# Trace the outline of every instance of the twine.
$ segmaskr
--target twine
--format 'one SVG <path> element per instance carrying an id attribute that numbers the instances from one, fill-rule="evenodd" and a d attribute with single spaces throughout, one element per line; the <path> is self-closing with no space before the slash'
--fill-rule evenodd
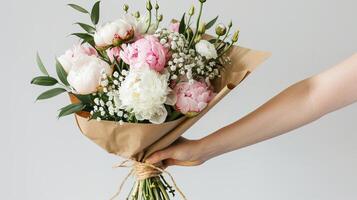
<path id="1" fill-rule="evenodd" d="M 126 160 L 121 163 L 113 167 L 114 168 L 131 168 L 131 170 L 128 174 L 124 179 L 120 185 L 117 192 L 113 196 L 110 200 L 113 200 L 119 196 L 125 184 L 129 178 L 130 176 L 134 175 L 135 177 L 138 181 L 158 176 L 161 174 L 165 174 L 169 176 L 173 184 L 175 189 L 176 189 L 183 199 L 183 200 L 187 200 L 186 196 L 183 193 L 177 185 L 173 177 L 169 172 L 158 167 L 154 165 L 146 163 L 144 163 L 132 160 Z"/>

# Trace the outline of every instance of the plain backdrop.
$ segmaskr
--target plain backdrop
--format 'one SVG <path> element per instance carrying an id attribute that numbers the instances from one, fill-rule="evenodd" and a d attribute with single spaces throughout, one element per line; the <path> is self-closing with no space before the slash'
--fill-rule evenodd
<path id="1" fill-rule="evenodd" d="M 30 86 L 30 79 L 40 74 L 35 63 L 35 53 L 39 51 L 47 67 L 54 74 L 54 57 L 60 55 L 78 40 L 66 36 L 79 30 L 73 23 L 78 21 L 89 22 L 88 17 L 67 7 L 66 3 L 76 3 L 88 8 L 94 4 L 94 0 L 73 0 L 73 2 L 55 0 L 2 0 L 0 18 L 2 23 L 0 32 L 1 78 L 0 118 L 1 126 L 0 153 L 0 199 L 7 200 L 106 200 L 113 194 L 128 171 L 127 169 L 112 169 L 113 165 L 119 162 L 119 158 L 108 154 L 81 135 L 75 124 L 72 116 L 57 120 L 56 115 L 59 108 L 68 104 L 67 96 L 61 96 L 46 102 L 35 103 L 35 97 L 46 88 Z M 273 52 L 273 56 L 192 128 L 185 135 L 190 138 L 200 138 L 250 112 L 288 86 L 297 81 L 324 70 L 355 53 L 357 49 L 357 0 L 207 0 L 203 18 L 207 21 L 220 14 L 219 22 L 234 21 L 234 26 L 241 29 L 240 45 Z M 310 125 L 280 137 L 216 158 L 199 167 L 189 168 L 173 167 L 169 169 L 174 175 L 178 183 L 190 200 L 215 199 L 268 200 L 353 200 L 357 199 L 357 127 L 356 122 L 357 104 L 329 115 Z M 160 0 L 167 23 L 169 18 L 179 18 L 194 2 L 197 6 L 198 0 Z M 102 5 L 102 22 L 120 17 L 123 0 L 103 0 Z M 133 10 L 144 10 L 145 0 L 127 1 Z"/>

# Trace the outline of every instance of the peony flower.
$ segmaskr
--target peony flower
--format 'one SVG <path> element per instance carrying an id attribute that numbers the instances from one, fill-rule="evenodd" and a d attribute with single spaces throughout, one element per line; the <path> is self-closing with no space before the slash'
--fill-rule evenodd
<path id="1" fill-rule="evenodd" d="M 84 95 L 89 94 L 96 92 L 100 84 L 103 72 L 107 75 L 111 75 L 113 71 L 110 65 L 98 58 L 93 56 L 88 56 L 84 55 L 75 60 L 70 71 L 69 71 L 67 79 L 69 84 L 73 87 L 76 93 Z"/>
<path id="2" fill-rule="evenodd" d="M 187 82 L 181 82 L 176 85 L 174 89 L 175 94 L 176 92 L 177 99 L 176 104 L 175 106 L 177 110 L 184 114 L 191 115 L 192 113 L 196 114 L 202 111 L 208 104 L 210 100 L 214 97 L 214 93 L 210 90 L 206 83 L 202 82 L 195 81 L 191 83 Z"/>
<path id="3" fill-rule="evenodd" d="M 67 73 L 71 70 L 75 61 L 82 56 L 97 56 L 97 53 L 95 49 L 91 47 L 86 47 L 82 45 L 74 45 L 72 49 L 67 50 L 62 56 L 58 57 L 58 61 L 60 62 L 64 69 Z"/>
<path id="4" fill-rule="evenodd" d="M 166 64 L 166 60 L 168 52 L 168 50 L 160 43 L 156 37 L 152 36 L 146 36 L 146 37 L 136 41 L 135 43 L 123 47 L 123 51 L 120 54 L 124 62 L 132 66 L 143 66 L 137 64 L 141 63 L 146 63 L 152 69 L 158 72 L 162 72 Z"/>
<path id="5" fill-rule="evenodd" d="M 198 42 L 195 47 L 197 52 L 202 56 L 206 57 L 206 59 L 216 59 L 218 57 L 216 48 L 215 47 L 213 44 L 206 40 L 202 40 Z"/>
<path id="6" fill-rule="evenodd" d="M 119 61 L 120 59 L 120 53 L 121 51 L 120 47 L 113 47 L 115 48 L 111 48 L 106 51 L 109 58 L 112 63 L 113 63 L 115 58 Z"/>
<path id="7" fill-rule="evenodd" d="M 134 28 L 131 23 L 123 19 L 119 19 L 115 21 L 108 23 L 104 25 L 95 33 L 94 38 L 95 44 L 99 47 L 107 47 L 112 45 L 116 46 L 124 42 L 132 39 L 134 35 Z"/>
<path id="8" fill-rule="evenodd" d="M 130 24 L 131 24 L 134 29 L 135 36 L 135 40 L 142 39 L 145 34 L 151 35 L 155 33 L 157 25 L 155 22 L 151 24 L 151 25 L 147 33 L 146 33 L 147 27 L 147 23 L 148 19 L 146 16 L 138 19 L 134 17 L 135 16 L 129 14 L 125 14 L 125 15 L 121 18 Z"/>
<path id="9" fill-rule="evenodd" d="M 119 90 L 119 98 L 123 109 L 133 112 L 137 120 L 148 120 L 152 123 L 156 124 L 160 124 L 164 122 L 167 116 L 167 111 L 164 105 L 167 100 L 167 96 L 171 90 L 168 86 L 169 74 L 165 73 L 161 74 L 149 68 L 148 64 L 142 63 L 140 67 L 135 67 L 131 69 L 128 75 L 122 84 Z"/>
<path id="10" fill-rule="evenodd" d="M 179 22 L 173 22 L 175 23 L 170 23 L 169 28 L 170 31 L 175 32 L 179 32 L 179 28 L 180 24 Z"/>

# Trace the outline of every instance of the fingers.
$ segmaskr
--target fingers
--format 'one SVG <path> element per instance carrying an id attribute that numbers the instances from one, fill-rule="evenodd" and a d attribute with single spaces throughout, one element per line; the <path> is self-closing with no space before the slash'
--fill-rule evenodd
<path id="1" fill-rule="evenodd" d="M 153 154 L 147 159 L 146 158 L 146 162 L 150 164 L 154 164 L 167 159 L 171 157 L 171 151 L 168 147 L 168 149 L 162 150 L 157 152 Z"/>
<path id="2" fill-rule="evenodd" d="M 166 168 L 170 166 L 183 166 L 188 167 L 193 166 L 197 166 L 201 164 L 202 164 L 202 162 L 196 161 L 182 161 L 170 158 L 169 159 L 163 160 L 163 164 L 164 168 Z"/>

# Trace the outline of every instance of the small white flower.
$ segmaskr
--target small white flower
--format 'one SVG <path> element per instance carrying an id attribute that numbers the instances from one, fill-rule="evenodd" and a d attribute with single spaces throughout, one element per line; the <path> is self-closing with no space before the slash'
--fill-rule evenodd
<path id="1" fill-rule="evenodd" d="M 171 79 L 174 80 L 176 80 L 178 78 L 177 75 L 172 75 Z"/>
<path id="2" fill-rule="evenodd" d="M 216 59 L 218 57 L 216 48 L 215 47 L 213 44 L 206 40 L 202 40 L 198 42 L 195 47 L 196 47 L 196 51 L 202 56 L 206 57 L 206 59 Z"/>
<path id="3" fill-rule="evenodd" d="M 118 78 L 119 76 L 119 74 L 116 70 L 113 74 L 113 77 Z"/>
<path id="4" fill-rule="evenodd" d="M 123 120 L 120 120 L 119 123 L 121 125 L 125 124 L 124 123 Z"/>
<path id="5" fill-rule="evenodd" d="M 100 119 L 102 118 L 98 117 L 95 119 L 99 122 L 102 120 Z"/>
<path id="6" fill-rule="evenodd" d="M 105 115 L 105 111 L 101 111 L 101 116 L 104 116 Z"/>
<path id="7" fill-rule="evenodd" d="M 173 65 L 169 68 L 173 71 L 177 70 L 176 69 L 176 66 L 174 65 Z"/>
<path id="8" fill-rule="evenodd" d="M 122 112 L 124 111 L 119 110 L 117 113 L 118 116 L 121 117 L 122 117 L 124 113 Z"/>
<path id="9" fill-rule="evenodd" d="M 167 43 L 166 39 L 162 39 L 161 38 L 160 43 L 163 44 Z"/>
<path id="10" fill-rule="evenodd" d="M 94 101 L 95 104 L 97 105 L 101 104 L 99 102 L 99 98 L 95 98 Z"/>
<path id="11" fill-rule="evenodd" d="M 102 106 L 106 105 L 105 104 L 103 100 L 100 100 L 100 105 Z"/>
<path id="12" fill-rule="evenodd" d="M 118 80 L 114 80 L 113 82 L 115 85 L 119 85 L 119 81 Z"/>

